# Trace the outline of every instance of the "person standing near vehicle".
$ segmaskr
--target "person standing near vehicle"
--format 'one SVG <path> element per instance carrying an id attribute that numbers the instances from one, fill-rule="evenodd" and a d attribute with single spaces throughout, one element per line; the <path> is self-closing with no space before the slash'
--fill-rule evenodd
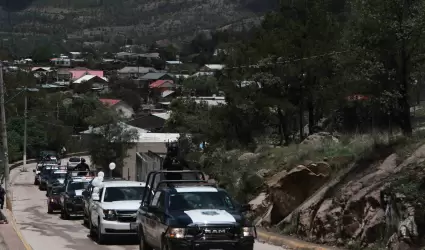
<path id="1" fill-rule="evenodd" d="M 63 146 L 61 149 L 61 158 L 64 158 L 66 153 L 66 148 Z"/>
<path id="2" fill-rule="evenodd" d="M 84 158 L 82 158 L 80 163 L 74 168 L 74 171 L 90 171 L 90 169 L 88 165 L 89 164 L 84 163 L 86 162 Z"/>
<path id="3" fill-rule="evenodd" d="M 4 205 L 5 197 L 5 193 L 6 193 L 4 188 L 2 188 L 4 187 L 0 185 L 0 209 L 3 209 Z"/>

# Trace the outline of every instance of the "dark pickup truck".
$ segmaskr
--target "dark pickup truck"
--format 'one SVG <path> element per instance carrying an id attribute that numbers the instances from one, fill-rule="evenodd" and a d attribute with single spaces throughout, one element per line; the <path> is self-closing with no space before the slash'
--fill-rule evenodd
<path id="1" fill-rule="evenodd" d="M 233 201 L 227 192 L 206 181 L 204 174 L 200 171 L 184 171 L 155 171 L 148 174 L 146 185 L 151 188 L 145 189 L 140 207 L 137 213 L 137 222 L 130 225 L 130 229 L 137 228 L 140 241 L 140 249 L 150 250 L 155 249 L 182 250 L 186 249 L 199 250 L 209 250 L 213 249 L 228 250 L 253 250 L 256 236 L 256 230 L 252 223 L 246 219 L 243 213 L 249 211 L 249 205 L 239 205 Z M 183 180 L 160 180 L 154 189 L 153 196 L 151 190 L 157 176 L 167 176 L 171 173 L 196 173 L 201 179 Z"/>

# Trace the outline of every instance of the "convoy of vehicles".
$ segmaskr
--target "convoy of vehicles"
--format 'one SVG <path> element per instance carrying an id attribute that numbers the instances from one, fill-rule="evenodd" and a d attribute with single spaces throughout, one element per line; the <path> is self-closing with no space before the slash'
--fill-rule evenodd
<path id="1" fill-rule="evenodd" d="M 51 213 L 60 209 L 61 219 L 68 219 L 72 216 L 83 216 L 84 222 L 90 229 L 90 235 L 101 245 L 109 235 L 133 235 L 138 237 L 140 249 L 152 250 L 157 249 L 177 250 L 182 249 L 217 249 L 252 250 L 256 236 L 256 229 L 244 215 L 249 209 L 249 205 L 241 205 L 236 203 L 225 190 L 217 187 L 206 180 L 203 172 L 186 170 L 174 171 L 152 171 L 145 176 L 146 182 L 129 181 L 121 178 L 104 178 L 104 174 L 96 176 L 95 171 L 75 171 L 68 167 L 61 169 L 56 165 L 45 162 L 40 162 L 34 171 L 36 175 L 34 183 L 39 185 L 40 190 L 47 190 L 47 212 Z"/>

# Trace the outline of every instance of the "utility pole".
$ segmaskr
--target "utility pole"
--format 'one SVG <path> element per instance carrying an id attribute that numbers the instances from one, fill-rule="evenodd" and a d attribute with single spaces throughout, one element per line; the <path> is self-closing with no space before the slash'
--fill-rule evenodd
<path id="1" fill-rule="evenodd" d="M 28 109 L 27 104 L 27 89 L 25 89 L 24 92 L 24 133 L 23 152 L 23 163 L 22 172 L 26 172 L 27 154 L 27 112 L 28 114 L 27 109 Z"/>
<path id="2" fill-rule="evenodd" d="M 3 69 L 3 65 L 1 61 L 0 64 L 0 101 L 1 123 L 1 132 L 3 149 L 4 157 L 4 167 L 5 185 L 6 197 L 8 198 L 12 198 L 8 195 L 10 194 L 9 185 L 9 176 L 10 172 L 9 167 L 8 152 L 7 131 L 6 122 L 5 107 L 4 90 Z M 8 203 L 6 203 L 6 206 L 8 206 Z"/>
<path id="3" fill-rule="evenodd" d="M 56 120 L 59 120 L 59 102 L 57 102 L 56 109 Z"/>

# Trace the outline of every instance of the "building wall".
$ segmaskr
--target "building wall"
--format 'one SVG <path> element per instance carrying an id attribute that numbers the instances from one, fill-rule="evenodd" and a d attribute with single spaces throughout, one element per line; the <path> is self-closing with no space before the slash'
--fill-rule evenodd
<path id="1" fill-rule="evenodd" d="M 147 153 L 145 152 L 151 151 L 157 153 L 166 153 L 167 151 L 166 147 L 164 142 L 152 142 L 148 143 L 138 143 L 127 151 L 127 155 L 128 155 L 126 159 L 124 159 L 123 174 L 123 178 L 135 181 L 137 177 L 136 163 L 137 153 L 140 152 Z"/>

